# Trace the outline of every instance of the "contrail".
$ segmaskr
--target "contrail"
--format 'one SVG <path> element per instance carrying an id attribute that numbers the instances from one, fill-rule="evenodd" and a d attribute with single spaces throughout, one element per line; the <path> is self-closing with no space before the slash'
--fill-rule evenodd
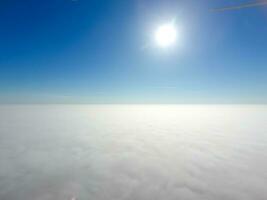
<path id="1" fill-rule="evenodd" d="M 263 6 L 267 6 L 267 1 L 257 1 L 259 2 L 254 2 L 246 3 L 239 5 L 235 6 L 231 6 L 219 8 L 212 9 L 212 11 L 216 12 L 220 12 L 232 10 L 237 10 L 247 8 L 256 7 Z"/>

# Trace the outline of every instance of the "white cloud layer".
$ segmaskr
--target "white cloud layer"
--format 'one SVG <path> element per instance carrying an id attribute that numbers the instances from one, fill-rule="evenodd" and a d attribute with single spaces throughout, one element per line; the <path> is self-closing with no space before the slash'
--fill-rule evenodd
<path id="1" fill-rule="evenodd" d="M 267 200 L 267 106 L 227 105 L 194 105 L 190 106 L 180 105 L 118 105 L 44 106 L 12 106 L 0 106 L 0 200 L 68 200 L 74 197 L 79 200 L 217 200 Z"/>

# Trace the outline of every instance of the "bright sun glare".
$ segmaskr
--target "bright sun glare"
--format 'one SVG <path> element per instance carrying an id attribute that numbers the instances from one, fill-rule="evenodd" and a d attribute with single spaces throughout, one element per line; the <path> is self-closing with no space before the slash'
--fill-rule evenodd
<path id="1" fill-rule="evenodd" d="M 169 24 L 165 24 L 158 27 L 155 32 L 155 41 L 158 46 L 164 48 L 168 47 L 175 44 L 177 37 L 177 31 L 174 23 L 167 23 Z"/>

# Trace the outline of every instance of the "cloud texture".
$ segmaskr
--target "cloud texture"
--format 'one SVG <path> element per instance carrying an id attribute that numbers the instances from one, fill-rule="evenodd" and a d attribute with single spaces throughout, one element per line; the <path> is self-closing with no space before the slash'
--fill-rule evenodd
<path id="1" fill-rule="evenodd" d="M 62 105 L 39 106 L 35 105 L 15 106 L 0 106 L 0 200 L 67 200 L 74 197 L 80 200 L 159 200 L 163 199 L 170 200 L 263 200 L 267 199 L 267 106 L 227 105 L 91 105 L 72 106 Z"/>

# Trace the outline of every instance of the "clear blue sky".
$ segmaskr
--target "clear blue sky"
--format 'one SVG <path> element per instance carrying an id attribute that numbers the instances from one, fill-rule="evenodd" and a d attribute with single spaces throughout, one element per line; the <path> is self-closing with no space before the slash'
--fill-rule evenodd
<path id="1" fill-rule="evenodd" d="M 253 8 L 219 13 L 209 10 L 213 8 L 241 3 L 247 1 L 215 0 L 184 0 L 179 1 L 135 0 L 131 1 L 123 0 L 114 1 L 88 0 L 47 0 L 43 1 L 29 0 L 13 0 L 11 1 L 2 1 L 0 7 L 0 102 L 9 103 L 136 103 L 267 103 L 267 7 Z M 152 45 L 154 27 L 175 18 L 181 32 L 181 41 L 173 48 L 166 50 L 158 49 Z"/>

